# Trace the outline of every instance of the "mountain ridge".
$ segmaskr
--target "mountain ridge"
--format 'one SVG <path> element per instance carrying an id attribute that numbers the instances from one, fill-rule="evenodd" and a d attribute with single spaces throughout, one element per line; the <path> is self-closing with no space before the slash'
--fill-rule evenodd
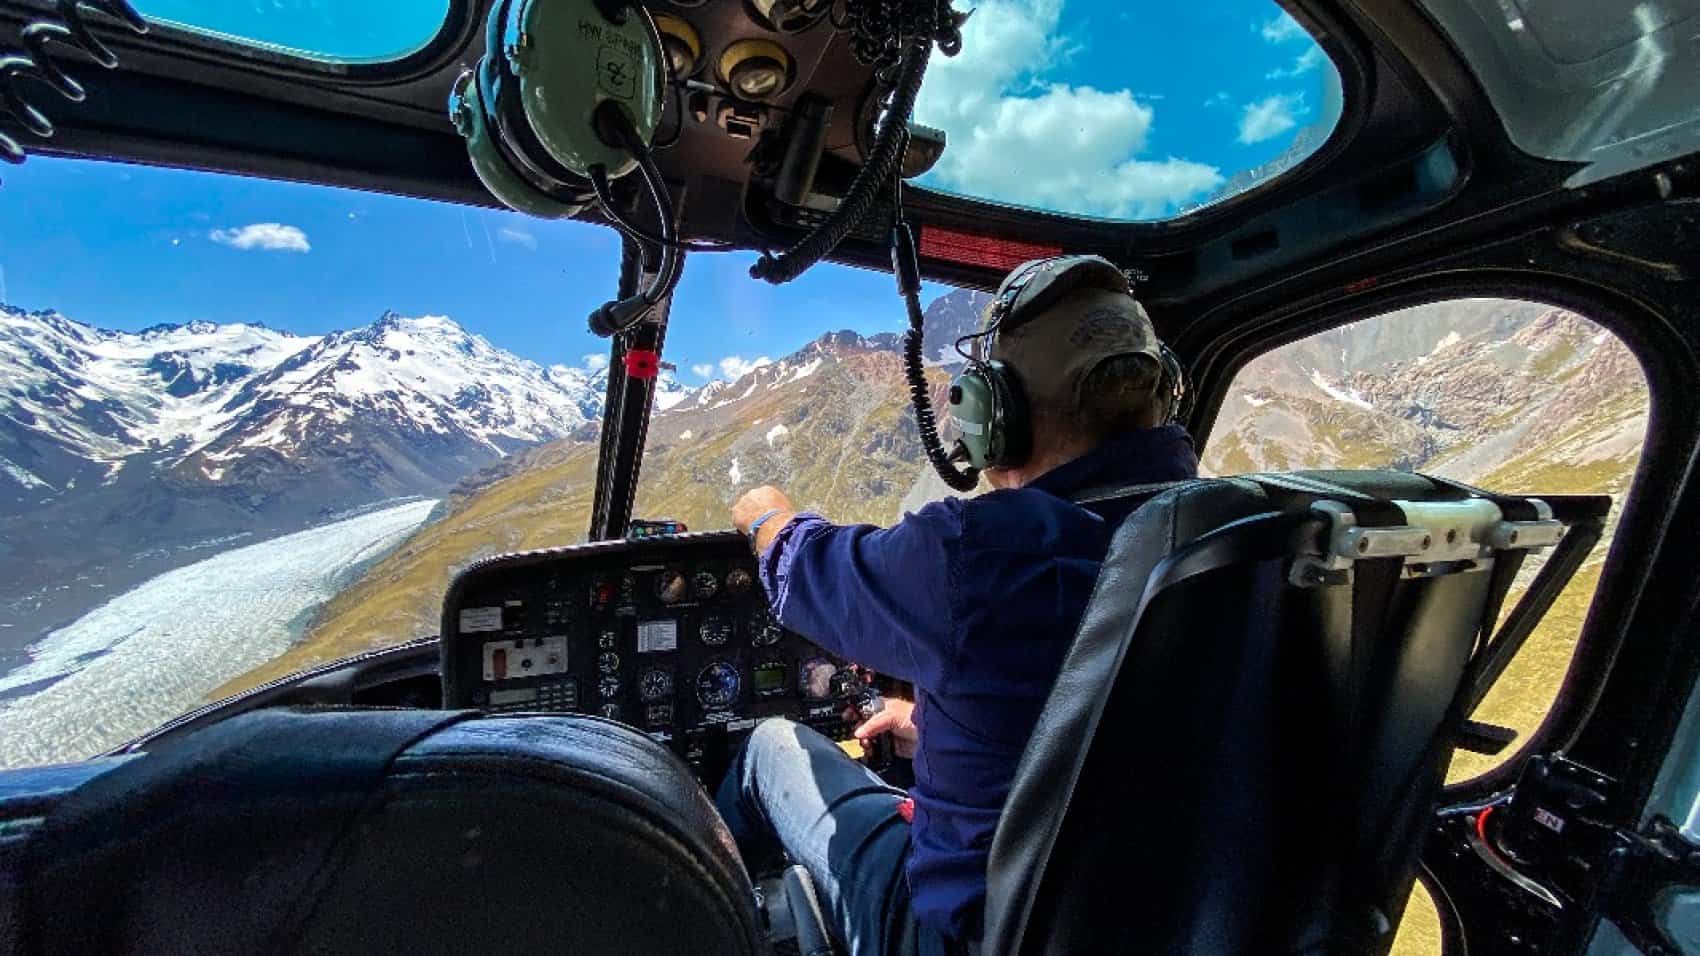
<path id="1" fill-rule="evenodd" d="M 442 316 L 407 317 L 391 310 L 364 326 L 317 335 L 298 335 L 247 322 L 160 323 L 134 332 L 101 328 L 50 310 L 28 311 L 0 303 L 0 581 L 0 611 L 14 624 L 6 639 L 29 638 L 93 606 L 116 589 L 169 569 L 203 542 L 241 536 L 262 538 L 300 529 L 337 513 L 387 500 L 439 495 L 478 467 L 529 446 L 583 433 L 600 415 L 606 373 L 595 369 L 549 368 L 507 352 Z M 669 376 L 662 384 L 666 402 L 680 401 L 688 391 Z M 0 644 L 0 666 L 21 650 Z M 25 550 L 4 542 L 31 542 Z"/>

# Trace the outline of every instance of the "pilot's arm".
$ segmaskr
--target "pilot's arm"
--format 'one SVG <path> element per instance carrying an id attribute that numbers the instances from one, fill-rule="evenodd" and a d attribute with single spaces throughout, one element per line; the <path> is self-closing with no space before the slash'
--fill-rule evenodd
<path id="1" fill-rule="evenodd" d="M 960 503 L 952 498 L 926 507 L 885 530 L 869 525 L 835 525 L 815 513 L 796 513 L 781 491 L 768 487 L 749 492 L 734 508 L 734 523 L 745 533 L 760 521 L 754 542 L 762 582 L 779 623 L 830 651 L 887 675 L 933 689 L 940 687 L 954 657 L 953 634 L 957 588 L 953 586 L 951 553 L 960 533 Z"/>

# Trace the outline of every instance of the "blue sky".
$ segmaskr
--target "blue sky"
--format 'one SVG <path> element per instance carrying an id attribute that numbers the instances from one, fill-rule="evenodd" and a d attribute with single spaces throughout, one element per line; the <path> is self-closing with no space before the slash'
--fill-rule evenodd
<path id="1" fill-rule="evenodd" d="M 40 158 L 0 174 L 0 300 L 29 309 L 54 308 L 90 324 L 131 330 L 159 322 L 254 321 L 308 335 L 367 324 L 388 308 L 407 314 L 445 314 L 501 346 L 542 363 L 578 364 L 607 346 L 584 331 L 585 315 L 611 294 L 618 258 L 618 238 L 609 230 L 581 224 L 538 222 L 515 214 L 342 190 L 191 172 Z M 1158 218 L 1211 196 L 1229 176 L 1281 153 L 1304 125 L 1333 122 L 1332 71 L 1308 37 L 1267 0 L 1178 4 L 1162 0 L 984 0 L 966 30 L 965 53 L 932 69 L 917 116 L 949 133 L 950 147 L 926 182 L 941 188 L 1077 213 L 1124 218 Z M 879 331 L 900 328 L 903 318 L 889 276 L 827 265 L 777 289 L 747 278 L 748 254 L 691 256 L 677 296 L 666 352 L 688 384 L 736 372 L 760 356 L 782 357 L 827 330 Z M 143 12 L 185 18 L 202 8 L 219 12 L 209 25 L 291 46 L 335 34 L 335 54 L 360 57 L 417 45 L 445 4 L 440 0 L 293 0 L 147 1 Z M 374 11 L 413 13 L 387 22 Z"/>

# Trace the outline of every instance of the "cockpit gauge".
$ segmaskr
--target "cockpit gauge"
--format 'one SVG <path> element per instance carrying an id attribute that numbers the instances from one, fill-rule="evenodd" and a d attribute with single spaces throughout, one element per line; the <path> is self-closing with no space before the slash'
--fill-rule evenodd
<path id="1" fill-rule="evenodd" d="M 735 568 L 726 575 L 725 587 L 728 594 L 734 596 L 740 596 L 750 590 L 754 583 L 752 575 L 746 570 L 742 568 Z"/>
<path id="2" fill-rule="evenodd" d="M 606 718 L 617 720 L 621 718 L 622 711 L 619 704 L 610 702 L 600 706 L 599 711 L 600 715 Z"/>
<path id="3" fill-rule="evenodd" d="M 617 637 L 616 632 L 609 630 L 605 630 L 600 635 L 598 639 L 598 648 L 603 651 L 611 651 L 616 647 L 617 641 Z"/>
<path id="4" fill-rule="evenodd" d="M 722 710 L 732 706 L 737 701 L 741 685 L 741 678 L 737 669 L 729 663 L 722 661 L 713 661 L 701 670 L 696 678 L 695 689 L 698 701 L 705 710 Z"/>
<path id="5" fill-rule="evenodd" d="M 612 675 L 603 675 L 598 682 L 598 689 L 600 696 L 606 700 L 618 697 L 622 686 L 619 677 Z"/>
<path id="6" fill-rule="evenodd" d="M 700 601 L 706 601 L 712 599 L 719 592 L 720 584 L 718 578 L 710 571 L 700 571 L 692 577 L 692 588 L 695 598 Z"/>
<path id="7" fill-rule="evenodd" d="M 558 600 L 549 602 L 545 606 L 545 625 L 552 629 L 560 628 L 568 624 L 572 619 L 572 612 L 570 602 Z"/>
<path id="8" fill-rule="evenodd" d="M 783 630 L 766 607 L 759 607 L 750 613 L 749 628 L 751 643 L 756 646 L 771 646 L 778 643 L 784 634 Z"/>
<path id="9" fill-rule="evenodd" d="M 709 646 L 723 646 L 731 639 L 733 631 L 732 622 L 722 615 L 716 614 L 712 614 L 704 616 L 699 629 L 699 636 L 703 644 Z"/>
<path id="10" fill-rule="evenodd" d="M 675 604 L 685 600 L 689 593 L 688 583 L 683 572 L 676 569 L 666 569 L 657 579 L 655 589 L 656 597 L 664 604 Z"/>
<path id="11" fill-rule="evenodd" d="M 810 701 L 823 701 L 834 695 L 833 679 L 839 669 L 831 661 L 823 657 L 813 657 L 804 662 L 799 669 L 798 683 L 801 696 Z"/>
<path id="12" fill-rule="evenodd" d="M 605 651 L 598 655 L 598 670 L 605 674 L 614 674 L 618 672 L 620 665 L 620 659 L 617 653 L 610 651 Z"/>
<path id="13" fill-rule="evenodd" d="M 634 604 L 637 586 L 635 578 L 630 574 L 625 574 L 620 581 L 620 602 L 624 605 Z"/>
<path id="14" fill-rule="evenodd" d="M 658 668 L 652 668 L 641 675 L 639 685 L 640 698 L 646 702 L 653 702 L 667 699 L 672 695 L 674 686 L 671 672 Z"/>

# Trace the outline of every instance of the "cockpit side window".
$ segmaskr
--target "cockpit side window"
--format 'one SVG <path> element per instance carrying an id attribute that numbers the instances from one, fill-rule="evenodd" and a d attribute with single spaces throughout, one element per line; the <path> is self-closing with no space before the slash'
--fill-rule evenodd
<path id="1" fill-rule="evenodd" d="M 1516 742 L 1495 758 L 1459 751 L 1452 761 L 1450 782 L 1471 780 L 1513 758 L 1536 734 L 1557 700 L 1638 465 L 1647 429 L 1650 399 L 1645 375 L 1628 348 L 1605 328 L 1576 313 L 1536 302 L 1507 299 L 1454 299 L 1374 316 L 1277 348 L 1251 361 L 1238 373 L 1225 398 L 1203 455 L 1203 467 L 1214 474 L 1307 469 L 1391 469 L 1423 472 L 1502 492 L 1525 494 L 1610 494 L 1614 500 L 1605 536 L 1478 709 L 1473 719 L 1516 730 Z M 1534 577 L 1542 560 L 1537 555 L 1524 565 L 1507 608 Z"/>

